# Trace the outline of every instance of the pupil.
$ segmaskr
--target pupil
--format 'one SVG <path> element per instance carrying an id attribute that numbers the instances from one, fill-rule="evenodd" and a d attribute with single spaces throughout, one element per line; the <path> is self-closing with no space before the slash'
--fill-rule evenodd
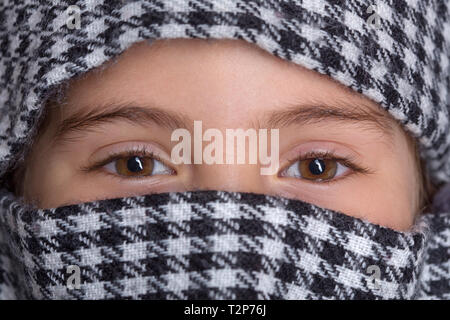
<path id="1" fill-rule="evenodd" d="M 325 163 L 323 160 L 319 159 L 314 159 L 314 160 L 310 162 L 309 167 L 310 172 L 314 175 L 320 175 L 324 173 L 325 169 Z"/>
<path id="2" fill-rule="evenodd" d="M 141 171 L 144 169 L 143 164 L 140 158 L 136 156 L 135 157 L 129 158 L 127 162 L 127 169 L 131 172 L 136 173 Z"/>

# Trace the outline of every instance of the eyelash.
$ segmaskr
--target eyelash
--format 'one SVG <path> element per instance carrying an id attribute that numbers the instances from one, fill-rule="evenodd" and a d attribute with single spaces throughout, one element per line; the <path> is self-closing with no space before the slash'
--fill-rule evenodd
<path id="1" fill-rule="evenodd" d="M 279 176 L 297 161 L 303 161 L 313 159 L 327 159 L 336 161 L 352 170 L 353 172 L 339 178 L 319 181 L 306 181 L 310 183 L 331 184 L 345 177 L 356 173 L 359 174 L 372 174 L 373 172 L 369 168 L 358 165 L 354 159 L 350 157 L 345 158 L 336 156 L 334 152 L 330 151 L 311 151 L 299 156 L 298 156 L 288 161 L 288 165 L 286 166 L 280 171 Z M 128 157 L 137 156 L 150 158 L 159 161 L 172 170 L 175 175 L 177 173 L 175 169 L 168 165 L 157 155 L 150 151 L 144 146 L 143 146 L 138 149 L 128 150 L 124 152 L 112 152 L 103 160 L 98 161 L 90 165 L 81 168 L 82 171 L 88 173 L 100 170 L 108 164 L 119 159 Z M 132 178 L 126 178 L 129 179 L 134 179 Z M 117 175 L 111 174 L 115 176 Z M 134 178 L 138 179 L 142 178 Z"/>
<path id="2" fill-rule="evenodd" d="M 90 165 L 81 168 L 81 171 L 88 173 L 101 170 L 105 166 L 110 163 L 118 160 L 122 158 L 132 157 L 134 156 L 150 158 L 160 162 L 172 170 L 175 175 L 177 173 L 175 169 L 168 165 L 166 163 L 163 159 L 151 151 L 149 151 L 144 145 L 138 149 L 132 149 L 122 152 L 112 152 L 103 160 L 98 161 Z M 133 178 L 136 179 L 143 179 L 138 177 Z M 134 179 L 130 177 L 126 179 Z M 117 175 L 111 174 L 115 177 Z"/>
<path id="3" fill-rule="evenodd" d="M 314 159 L 319 159 L 334 160 L 352 170 L 353 172 L 344 176 L 339 178 L 320 181 L 309 181 L 305 179 L 300 179 L 306 181 L 309 183 L 331 184 L 344 178 L 347 176 L 354 174 L 372 174 L 373 172 L 372 170 L 366 167 L 356 164 L 356 161 L 351 157 L 344 158 L 336 156 L 334 152 L 330 151 L 310 151 L 300 156 L 296 156 L 296 157 L 288 161 L 288 165 L 287 165 L 281 170 L 280 174 L 287 170 L 291 166 L 298 161 L 302 161 Z"/>

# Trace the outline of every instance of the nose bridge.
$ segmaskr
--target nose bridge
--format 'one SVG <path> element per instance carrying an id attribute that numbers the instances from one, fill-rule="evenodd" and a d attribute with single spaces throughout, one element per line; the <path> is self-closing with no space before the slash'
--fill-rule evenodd
<path id="1" fill-rule="evenodd" d="M 209 165 L 204 163 L 195 165 L 194 164 L 193 185 L 194 189 L 199 190 L 217 190 L 233 192 L 245 192 L 264 193 L 264 177 L 260 173 L 259 165 L 247 164 L 217 164 Z"/>
<path id="2" fill-rule="evenodd" d="M 190 140 L 189 146 L 191 151 L 190 159 L 192 174 L 186 187 L 193 190 L 218 190 L 234 192 L 246 192 L 265 193 L 267 184 L 267 175 L 262 168 L 267 166 L 266 160 L 260 158 L 260 151 L 261 143 L 260 139 L 264 140 L 268 138 L 267 136 L 260 136 L 258 129 L 243 125 L 239 127 L 228 127 L 223 123 L 216 127 L 219 123 L 209 121 L 205 122 L 198 120 L 194 122 L 192 130 L 185 138 Z M 265 164 L 261 165 L 262 159 Z"/>

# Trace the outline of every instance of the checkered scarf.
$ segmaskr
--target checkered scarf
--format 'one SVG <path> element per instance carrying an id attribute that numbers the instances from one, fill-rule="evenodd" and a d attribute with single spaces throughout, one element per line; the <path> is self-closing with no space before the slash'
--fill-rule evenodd
<path id="1" fill-rule="evenodd" d="M 437 299 L 450 298 L 449 247 L 449 229 L 437 229 L 450 223 L 448 215 L 423 215 L 411 232 L 403 233 L 300 201 L 255 194 L 201 191 L 195 192 L 161 194 L 99 201 L 47 210 L 32 210 L 19 203 L 15 197 L 7 193 L 1 194 L 0 206 L 6 213 L 0 217 L 1 251 L 10 258 L 0 261 L 0 266 L 5 268 L 0 279 L 0 297 L 7 298 L 56 299 Z M 75 287 L 69 280 L 73 267 L 80 269 L 80 287 Z M 372 270 L 379 270 L 379 276 L 373 279 Z"/>
<path id="2" fill-rule="evenodd" d="M 284 298 L 449 298 L 449 214 L 444 212 L 423 216 L 412 233 L 401 233 L 305 203 L 263 196 L 209 192 L 151 196 L 104 201 L 43 211 L 28 208 L 6 191 L 1 192 L 0 203 L 0 298 L 7 298 Z M 433 181 L 440 184 L 450 181 L 449 66 L 450 21 L 448 0 L 378 0 L 374 3 L 354 0 L 265 0 L 89 0 L 1 0 L 0 5 L 0 186 L 5 175 L 24 159 L 42 118 L 45 102 L 57 92 L 61 84 L 114 58 L 138 41 L 165 38 L 241 39 L 252 43 L 276 56 L 326 75 L 376 101 L 416 137 Z M 81 273 L 81 289 L 67 288 L 69 266 L 79 266 Z M 81 29 L 69 29 L 67 8 L 76 4 L 80 10 Z M 369 270 L 381 271 L 379 279 L 372 283 Z M 376 29 L 371 24 L 374 12 L 379 16 Z M 377 5 L 374 11 L 368 12 L 369 5 Z"/>

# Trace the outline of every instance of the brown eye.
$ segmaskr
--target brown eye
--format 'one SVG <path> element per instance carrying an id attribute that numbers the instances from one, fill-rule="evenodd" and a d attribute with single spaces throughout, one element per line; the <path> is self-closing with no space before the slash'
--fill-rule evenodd
<path id="1" fill-rule="evenodd" d="M 115 166 L 116 172 L 120 175 L 129 177 L 138 176 L 147 176 L 152 175 L 154 167 L 154 161 L 152 158 L 135 156 L 120 158 L 115 161 Z"/>
<path id="2" fill-rule="evenodd" d="M 316 158 L 312 159 L 308 159 L 299 161 L 298 166 L 298 170 L 302 178 L 309 180 L 329 180 L 335 177 L 338 168 L 338 164 L 336 160 L 330 159 L 325 159 Z"/>

